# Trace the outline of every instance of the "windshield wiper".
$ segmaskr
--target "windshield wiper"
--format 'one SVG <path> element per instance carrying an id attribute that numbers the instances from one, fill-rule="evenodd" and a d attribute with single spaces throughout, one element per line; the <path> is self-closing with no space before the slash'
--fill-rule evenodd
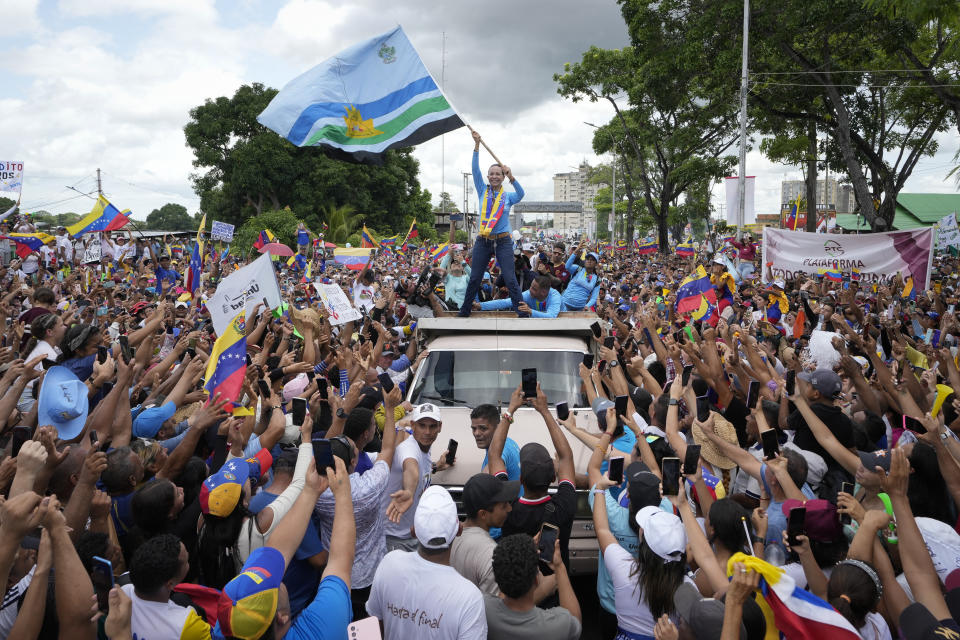
<path id="1" fill-rule="evenodd" d="M 437 396 L 424 394 L 420 396 L 420 400 L 432 400 L 446 404 L 451 404 L 455 403 L 465 405 L 469 405 L 469 403 L 463 400 L 452 398 Z"/>

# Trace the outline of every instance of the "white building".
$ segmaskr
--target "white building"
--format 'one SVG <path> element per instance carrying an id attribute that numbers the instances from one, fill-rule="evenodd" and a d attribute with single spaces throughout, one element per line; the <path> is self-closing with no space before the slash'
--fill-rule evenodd
<path id="1" fill-rule="evenodd" d="M 841 200 L 841 194 L 839 182 L 830 177 L 827 183 L 825 191 L 825 180 L 817 180 L 817 205 L 818 209 L 825 208 L 840 210 L 837 206 Z M 781 182 L 781 204 L 787 204 L 793 201 L 798 197 L 802 198 L 806 198 L 806 183 L 802 180 L 787 180 Z M 825 199 L 825 193 L 830 197 Z"/>
<path id="2" fill-rule="evenodd" d="M 594 199 L 601 185 L 593 184 L 589 182 L 590 165 L 583 161 L 576 172 L 556 173 L 553 178 L 554 182 L 554 201 L 561 203 L 580 203 L 582 207 L 580 213 L 568 212 L 556 212 L 554 216 L 554 229 L 567 229 L 571 231 L 578 230 L 592 235 L 595 231 L 596 223 L 596 210 L 594 206 Z"/>

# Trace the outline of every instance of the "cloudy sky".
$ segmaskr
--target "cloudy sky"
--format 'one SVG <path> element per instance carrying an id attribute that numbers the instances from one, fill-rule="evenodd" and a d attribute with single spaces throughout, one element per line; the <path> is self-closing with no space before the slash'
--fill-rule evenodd
<path id="1" fill-rule="evenodd" d="M 56 212 L 88 210 L 91 201 L 66 187 L 94 191 L 96 167 L 102 168 L 104 189 L 114 202 L 140 218 L 166 202 L 182 203 L 193 213 L 200 203 L 189 185 L 192 156 L 181 133 L 190 109 L 208 99 L 231 94 L 243 83 L 260 82 L 276 88 L 346 46 L 402 24 L 436 79 L 443 77 L 447 96 L 521 180 L 531 201 L 553 199 L 553 173 L 568 171 L 582 161 L 599 162 L 591 147 L 592 130 L 583 122 L 604 123 L 613 115 L 606 104 L 572 103 L 558 96 L 551 76 L 593 44 L 607 48 L 627 45 L 627 34 L 616 3 L 611 0 L 546 0 L 426 3 L 420 0 L 355 0 L 351 3 L 321 0 L 0 0 L 0 66 L 4 79 L 0 86 L 0 160 L 25 161 L 24 209 Z M 435 195 L 446 189 L 458 203 L 463 199 L 462 172 L 469 171 L 472 143 L 465 129 L 420 145 L 421 183 Z M 799 179 L 799 168 L 771 164 L 758 153 L 748 155 L 748 174 L 757 176 L 757 207 L 759 212 L 778 210 L 781 179 Z M 905 191 L 954 191 L 953 182 L 943 180 L 958 144 L 952 131 L 937 155 L 920 163 Z M 719 185 L 714 191 L 717 208 L 723 198 Z M 446 66 L 440 62 L 445 38 Z"/>

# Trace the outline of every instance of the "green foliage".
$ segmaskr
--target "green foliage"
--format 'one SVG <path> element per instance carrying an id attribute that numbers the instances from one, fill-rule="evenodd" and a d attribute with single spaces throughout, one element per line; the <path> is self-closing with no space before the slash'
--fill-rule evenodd
<path id="1" fill-rule="evenodd" d="M 433 206 L 433 212 L 459 213 L 460 211 L 456 204 L 453 200 L 449 193 L 443 191 L 440 195 L 440 202 Z"/>
<path id="2" fill-rule="evenodd" d="M 180 231 L 195 230 L 201 219 L 189 215 L 186 208 L 182 205 L 174 203 L 167 203 L 158 209 L 155 209 L 147 216 L 145 224 L 147 229 L 155 230 L 174 231 Z"/>
<path id="3" fill-rule="evenodd" d="M 16 203 L 16 200 L 11 199 L 6 197 L 0 196 L 0 214 L 6 211 Z"/>
<path id="4" fill-rule="evenodd" d="M 325 207 L 323 211 L 324 220 L 328 227 L 325 233 L 325 240 L 342 246 L 355 235 L 359 243 L 360 235 L 359 231 L 362 224 L 361 219 L 354 215 L 354 208 L 350 205 L 341 205 L 343 206 Z"/>
<path id="5" fill-rule="evenodd" d="M 269 210 L 248 219 L 235 231 L 233 244 L 241 255 L 245 254 L 248 250 L 252 250 L 252 246 L 261 231 L 268 229 L 277 236 L 277 241 L 285 244 L 289 247 L 294 248 L 296 241 L 296 234 L 299 222 L 295 213 L 287 208 L 282 210 Z"/>
<path id="6" fill-rule="evenodd" d="M 454 243 L 464 244 L 467 242 L 468 238 L 466 231 L 461 229 L 456 229 L 454 237 Z"/>
<path id="7" fill-rule="evenodd" d="M 268 210 L 279 210 L 288 206 L 315 232 L 324 218 L 324 209 L 350 205 L 356 217 L 376 228 L 398 228 L 401 221 L 416 217 L 420 220 L 430 220 L 430 193 L 421 188 L 418 179 L 418 163 L 409 149 L 388 151 L 383 166 L 360 165 L 331 158 L 322 147 L 297 147 L 257 122 L 256 118 L 276 94 L 276 90 L 257 83 L 241 86 L 232 97 L 220 96 L 190 110 L 190 121 L 184 129 L 187 144 L 195 154 L 193 164 L 198 170 L 192 176 L 195 191 L 201 198 L 201 208 L 212 219 L 239 224 Z"/>
<path id="8" fill-rule="evenodd" d="M 37 212 L 30 212 L 30 219 L 41 228 L 48 229 L 52 229 L 61 226 L 67 226 L 73 224 L 81 219 L 85 214 L 68 212 L 57 214 L 52 214 L 42 210 Z M 0 202 L 0 212 L 5 211 L 14 203 L 11 200 L 10 205 L 6 205 L 5 209 Z"/>

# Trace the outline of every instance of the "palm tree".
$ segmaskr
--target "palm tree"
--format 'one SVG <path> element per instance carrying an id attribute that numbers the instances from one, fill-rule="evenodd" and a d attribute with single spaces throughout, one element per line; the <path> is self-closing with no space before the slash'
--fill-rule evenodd
<path id="1" fill-rule="evenodd" d="M 354 215 L 355 209 L 352 205 L 347 204 L 338 206 L 323 206 L 323 218 L 328 226 L 325 235 L 327 241 L 342 245 L 347 242 L 350 237 L 355 234 L 362 223 L 362 219 Z"/>

